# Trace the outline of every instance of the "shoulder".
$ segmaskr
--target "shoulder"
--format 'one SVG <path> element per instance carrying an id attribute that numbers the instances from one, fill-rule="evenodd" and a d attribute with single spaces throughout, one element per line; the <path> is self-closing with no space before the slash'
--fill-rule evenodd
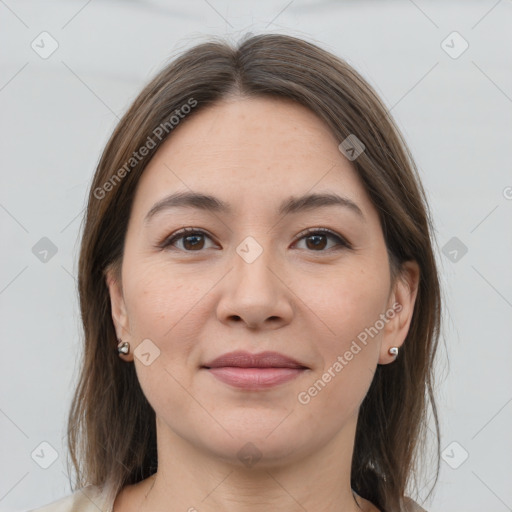
<path id="1" fill-rule="evenodd" d="M 39 508 L 33 509 L 27 512 L 111 512 L 111 506 L 106 502 L 104 494 L 99 486 L 89 485 L 77 490 L 72 494 Z"/>

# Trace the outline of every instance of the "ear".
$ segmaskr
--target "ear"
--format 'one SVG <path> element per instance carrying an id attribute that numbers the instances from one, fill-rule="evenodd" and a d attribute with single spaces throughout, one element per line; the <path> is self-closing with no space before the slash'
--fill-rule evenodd
<path id="1" fill-rule="evenodd" d="M 121 272 L 111 267 L 109 267 L 104 274 L 107 286 L 109 290 L 112 318 L 118 340 L 129 341 L 130 333 L 129 320 L 123 294 L 121 279 Z M 133 361 L 133 350 L 132 348 L 128 354 L 119 354 L 122 359 L 126 361 Z M 116 340 L 116 348 L 118 342 Z"/>
<path id="2" fill-rule="evenodd" d="M 378 364 L 389 364 L 395 360 L 395 356 L 389 354 L 388 350 L 392 347 L 400 348 L 403 344 L 408 333 L 413 314 L 419 285 L 420 275 L 420 271 L 419 266 L 416 261 L 408 261 L 403 263 L 400 273 L 397 277 L 388 304 L 388 309 L 386 315 L 391 319 L 387 322 L 384 332 L 383 340 L 381 346 L 381 351 Z"/>

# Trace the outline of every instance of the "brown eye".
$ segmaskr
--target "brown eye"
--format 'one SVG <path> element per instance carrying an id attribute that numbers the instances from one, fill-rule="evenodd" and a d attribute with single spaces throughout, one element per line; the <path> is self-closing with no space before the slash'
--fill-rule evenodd
<path id="1" fill-rule="evenodd" d="M 313 235 L 308 235 L 306 238 L 306 243 L 309 249 L 323 249 L 326 247 L 327 241 L 327 236 L 324 234 L 311 234 Z"/>
<path id="2" fill-rule="evenodd" d="M 188 252 L 200 252 L 204 247 L 205 243 L 204 238 L 211 239 L 205 232 L 191 228 L 186 228 L 177 232 L 163 242 L 159 247 L 166 248 L 170 246 L 175 246 L 176 242 L 183 241 L 182 247 L 178 247 L 178 249 Z"/>
<path id="3" fill-rule="evenodd" d="M 325 228 L 308 229 L 300 235 L 299 242 L 305 239 L 307 251 L 317 252 L 326 252 L 331 249 L 336 250 L 344 248 L 351 248 L 351 246 L 344 238 Z M 159 246 L 161 248 L 175 248 L 187 252 L 201 252 L 205 247 L 205 239 L 213 240 L 208 234 L 201 230 L 190 228 L 185 228 L 175 233 L 163 241 Z M 329 240 L 333 240 L 334 244 L 329 247 Z M 181 246 L 176 245 L 181 242 Z"/>
<path id="4" fill-rule="evenodd" d="M 350 244 L 343 238 L 331 231 L 324 228 L 320 229 L 319 228 L 307 230 L 299 240 L 299 241 L 306 240 L 306 249 L 316 252 L 328 252 L 325 250 L 328 243 L 328 239 L 335 240 L 334 247 L 330 247 L 327 249 L 338 248 L 350 248 Z"/>

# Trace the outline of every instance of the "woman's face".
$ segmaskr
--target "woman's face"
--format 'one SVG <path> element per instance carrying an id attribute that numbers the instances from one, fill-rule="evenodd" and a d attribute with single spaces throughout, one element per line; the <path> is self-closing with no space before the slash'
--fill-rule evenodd
<path id="1" fill-rule="evenodd" d="M 143 391 L 156 413 L 160 436 L 179 436 L 199 449 L 226 460 L 242 461 L 251 450 L 265 461 L 292 461 L 334 441 L 345 426 L 356 421 L 358 410 L 368 390 L 377 365 L 394 362 L 387 349 L 401 345 L 408 331 L 415 295 L 401 281 L 391 284 L 388 257 L 378 215 L 350 162 L 338 149 L 339 143 L 322 121 L 306 108 L 290 101 L 267 98 L 228 100 L 199 111 L 176 128 L 145 169 L 137 188 L 127 232 L 122 269 L 122 288 L 109 276 L 113 315 L 118 337 L 130 342 L 131 352 L 125 359 L 133 362 Z M 207 369 L 207 362 L 232 351 L 260 352 L 273 351 L 298 361 L 303 369 Z M 198 201 L 152 208 L 175 193 L 209 195 L 217 200 Z M 319 199 L 300 200 L 310 194 L 338 195 L 348 201 L 336 204 Z M 186 227 L 191 231 L 170 241 L 171 235 Z M 266 378 L 272 373 L 279 380 L 273 384 Z M 413 280 L 418 277 L 414 266 L 410 267 Z"/>

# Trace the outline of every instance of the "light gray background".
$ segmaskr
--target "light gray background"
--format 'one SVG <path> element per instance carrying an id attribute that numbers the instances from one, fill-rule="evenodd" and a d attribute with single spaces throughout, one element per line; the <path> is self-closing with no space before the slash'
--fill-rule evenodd
<path id="1" fill-rule="evenodd" d="M 438 404 L 441 416 L 443 459 L 441 478 L 434 497 L 423 505 L 431 512 L 512 511 L 511 431 L 512 415 L 511 339 L 512 287 L 512 179 L 511 166 L 512 76 L 510 64 L 512 1 L 463 1 L 261 1 L 191 0 L 187 2 L 71 0 L 56 2 L 0 0 L 0 139 L 2 144 L 0 212 L 3 246 L 0 270 L 1 334 L 0 382 L 0 511 L 20 511 L 47 503 L 70 493 L 66 473 L 65 423 L 77 371 L 80 326 L 76 290 L 78 238 L 87 189 L 103 146 L 119 118 L 143 86 L 176 51 L 202 41 L 207 34 L 227 35 L 234 40 L 248 31 L 285 33 L 304 37 L 348 60 L 377 90 L 399 123 L 417 161 L 434 215 L 439 246 L 438 254 L 447 308 L 439 364 Z M 30 47 L 33 41 L 41 47 L 42 31 L 46 31 L 59 43 L 56 51 L 44 60 Z M 48 237 L 59 251 L 44 264 L 31 250 L 42 237 Z M 53 445 L 59 458 L 46 470 L 36 463 L 31 454 L 51 451 L 42 442 Z M 453 261 L 453 247 L 442 248 L 455 236 L 467 247 L 467 253 Z M 470 46 L 459 56 L 463 41 L 450 34 L 456 30 Z"/>

